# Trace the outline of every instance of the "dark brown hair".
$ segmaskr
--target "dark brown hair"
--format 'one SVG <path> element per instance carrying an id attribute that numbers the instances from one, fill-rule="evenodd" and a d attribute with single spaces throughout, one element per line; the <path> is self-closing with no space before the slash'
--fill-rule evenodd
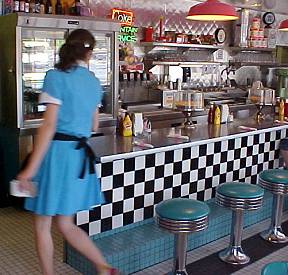
<path id="1" fill-rule="evenodd" d="M 55 68 L 60 69 L 58 70 L 66 71 L 72 68 L 76 64 L 77 60 L 83 60 L 87 57 L 87 53 L 94 48 L 96 42 L 94 37 L 88 30 L 82 29 L 76 29 L 71 32 L 66 39 L 66 41 L 61 47 L 59 53 L 59 63 L 55 64 Z"/>

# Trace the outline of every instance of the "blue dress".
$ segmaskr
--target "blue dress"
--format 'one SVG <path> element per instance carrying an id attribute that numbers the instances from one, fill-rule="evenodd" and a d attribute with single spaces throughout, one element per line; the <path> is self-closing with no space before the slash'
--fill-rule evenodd
<path id="1" fill-rule="evenodd" d="M 64 141 L 52 140 L 37 172 L 33 180 L 36 184 L 37 192 L 37 196 L 33 198 L 25 198 L 25 208 L 38 214 L 51 216 L 58 215 L 72 215 L 79 211 L 89 209 L 104 202 L 101 192 L 100 184 L 99 180 L 95 174 L 90 174 L 86 165 L 87 170 L 83 179 L 79 178 L 83 163 L 84 153 L 84 149 L 76 150 L 78 141 Z M 76 66 L 68 72 L 56 70 L 51 70 L 46 73 L 43 88 L 43 95 L 40 99 L 40 103 L 50 103 L 59 104 L 56 132 L 62 133 L 79 137 L 90 137 L 93 121 L 93 115 L 102 98 L 102 90 L 99 81 L 87 68 L 80 66 Z"/>

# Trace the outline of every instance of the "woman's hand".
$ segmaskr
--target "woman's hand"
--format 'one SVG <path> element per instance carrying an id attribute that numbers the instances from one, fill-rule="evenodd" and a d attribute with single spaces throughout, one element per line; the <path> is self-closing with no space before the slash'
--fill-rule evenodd
<path id="1" fill-rule="evenodd" d="M 28 169 L 23 169 L 23 170 L 19 172 L 19 173 L 16 177 L 16 178 L 19 182 L 19 191 L 24 192 L 28 192 L 35 196 L 36 192 L 36 188 L 31 179 L 34 175 L 34 173 Z"/>

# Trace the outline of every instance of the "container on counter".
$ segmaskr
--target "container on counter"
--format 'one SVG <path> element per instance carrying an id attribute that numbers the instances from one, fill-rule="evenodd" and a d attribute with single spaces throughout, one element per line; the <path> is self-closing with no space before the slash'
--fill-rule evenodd
<path id="1" fill-rule="evenodd" d="M 121 133 L 123 135 L 121 136 L 128 137 L 132 136 L 132 122 L 128 113 L 126 113 L 125 117 L 122 121 L 122 128 L 121 126 L 122 131 Z"/>
<path id="2" fill-rule="evenodd" d="M 275 102 L 275 114 L 278 115 L 279 113 L 280 99 L 280 97 L 276 97 Z"/>
<path id="3" fill-rule="evenodd" d="M 153 27 L 149 26 L 150 27 L 145 27 L 144 30 L 144 40 L 142 41 L 147 42 L 152 42 L 153 40 Z"/>
<path id="4" fill-rule="evenodd" d="M 173 90 L 163 90 L 162 93 L 162 107 L 165 108 L 173 109 L 174 95 L 174 93 L 177 91 Z M 170 83 L 172 83 L 171 81 Z M 173 89 L 173 87 L 171 88 Z"/>
<path id="5" fill-rule="evenodd" d="M 133 123 L 133 135 L 135 136 L 139 135 L 143 133 L 143 117 L 142 113 L 133 113 L 132 117 Z"/>
<path id="6" fill-rule="evenodd" d="M 285 104 L 284 99 L 280 99 L 279 110 L 278 114 L 279 116 L 279 120 L 284 120 L 285 110 Z"/>
<path id="7" fill-rule="evenodd" d="M 221 115 L 221 123 L 227 123 L 229 114 L 230 113 L 228 104 L 221 104 L 221 109 L 220 107 Z"/>
<path id="8" fill-rule="evenodd" d="M 176 32 L 174 31 L 165 31 L 166 42 L 168 42 L 172 43 L 176 41 Z"/>
<path id="9" fill-rule="evenodd" d="M 216 106 L 214 114 L 214 124 L 216 125 L 220 125 L 221 123 L 221 111 L 219 106 Z"/>
<path id="10" fill-rule="evenodd" d="M 213 124 L 214 122 L 214 118 L 215 104 L 213 103 L 211 103 L 210 106 L 208 113 L 208 122 L 209 124 Z"/>
<path id="11" fill-rule="evenodd" d="M 276 46 L 276 41 L 277 31 L 269 25 L 267 26 L 265 26 L 264 31 L 264 35 L 267 42 L 267 46 L 265 47 L 271 48 L 275 48 Z"/>
<path id="12" fill-rule="evenodd" d="M 251 27 L 255 29 L 260 29 L 261 25 L 261 21 L 260 17 L 254 17 L 252 20 L 252 22 Z"/>
<path id="13" fill-rule="evenodd" d="M 181 33 L 177 33 L 176 36 L 176 41 L 174 42 L 179 43 L 183 43 L 181 44 L 185 43 L 188 43 L 188 35 L 186 34 Z"/>
<path id="14" fill-rule="evenodd" d="M 284 108 L 284 116 L 287 117 L 288 117 L 288 99 L 285 99 Z"/>
<path id="15" fill-rule="evenodd" d="M 235 113 L 231 112 L 230 113 L 228 116 L 227 122 L 233 122 L 234 120 L 234 114 Z"/>
<path id="16" fill-rule="evenodd" d="M 174 94 L 174 104 L 175 108 L 183 111 L 188 110 L 198 111 L 202 111 L 204 108 L 204 96 L 202 92 L 194 91 L 179 91 L 175 93 Z"/>

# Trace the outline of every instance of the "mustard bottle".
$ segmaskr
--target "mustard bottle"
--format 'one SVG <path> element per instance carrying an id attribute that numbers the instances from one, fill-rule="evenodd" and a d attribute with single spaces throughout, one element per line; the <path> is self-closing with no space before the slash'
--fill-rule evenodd
<path id="1" fill-rule="evenodd" d="M 128 137 L 132 136 L 132 122 L 129 115 L 127 114 L 126 114 L 124 119 L 122 121 L 122 134 L 124 137 Z"/>
<path id="2" fill-rule="evenodd" d="M 214 114 L 214 124 L 216 125 L 220 125 L 221 121 L 221 112 L 219 107 L 218 105 L 215 109 Z"/>
<path id="3" fill-rule="evenodd" d="M 284 103 L 284 99 L 282 99 L 280 100 L 279 109 L 279 120 L 284 120 L 284 108 L 285 104 Z"/>

